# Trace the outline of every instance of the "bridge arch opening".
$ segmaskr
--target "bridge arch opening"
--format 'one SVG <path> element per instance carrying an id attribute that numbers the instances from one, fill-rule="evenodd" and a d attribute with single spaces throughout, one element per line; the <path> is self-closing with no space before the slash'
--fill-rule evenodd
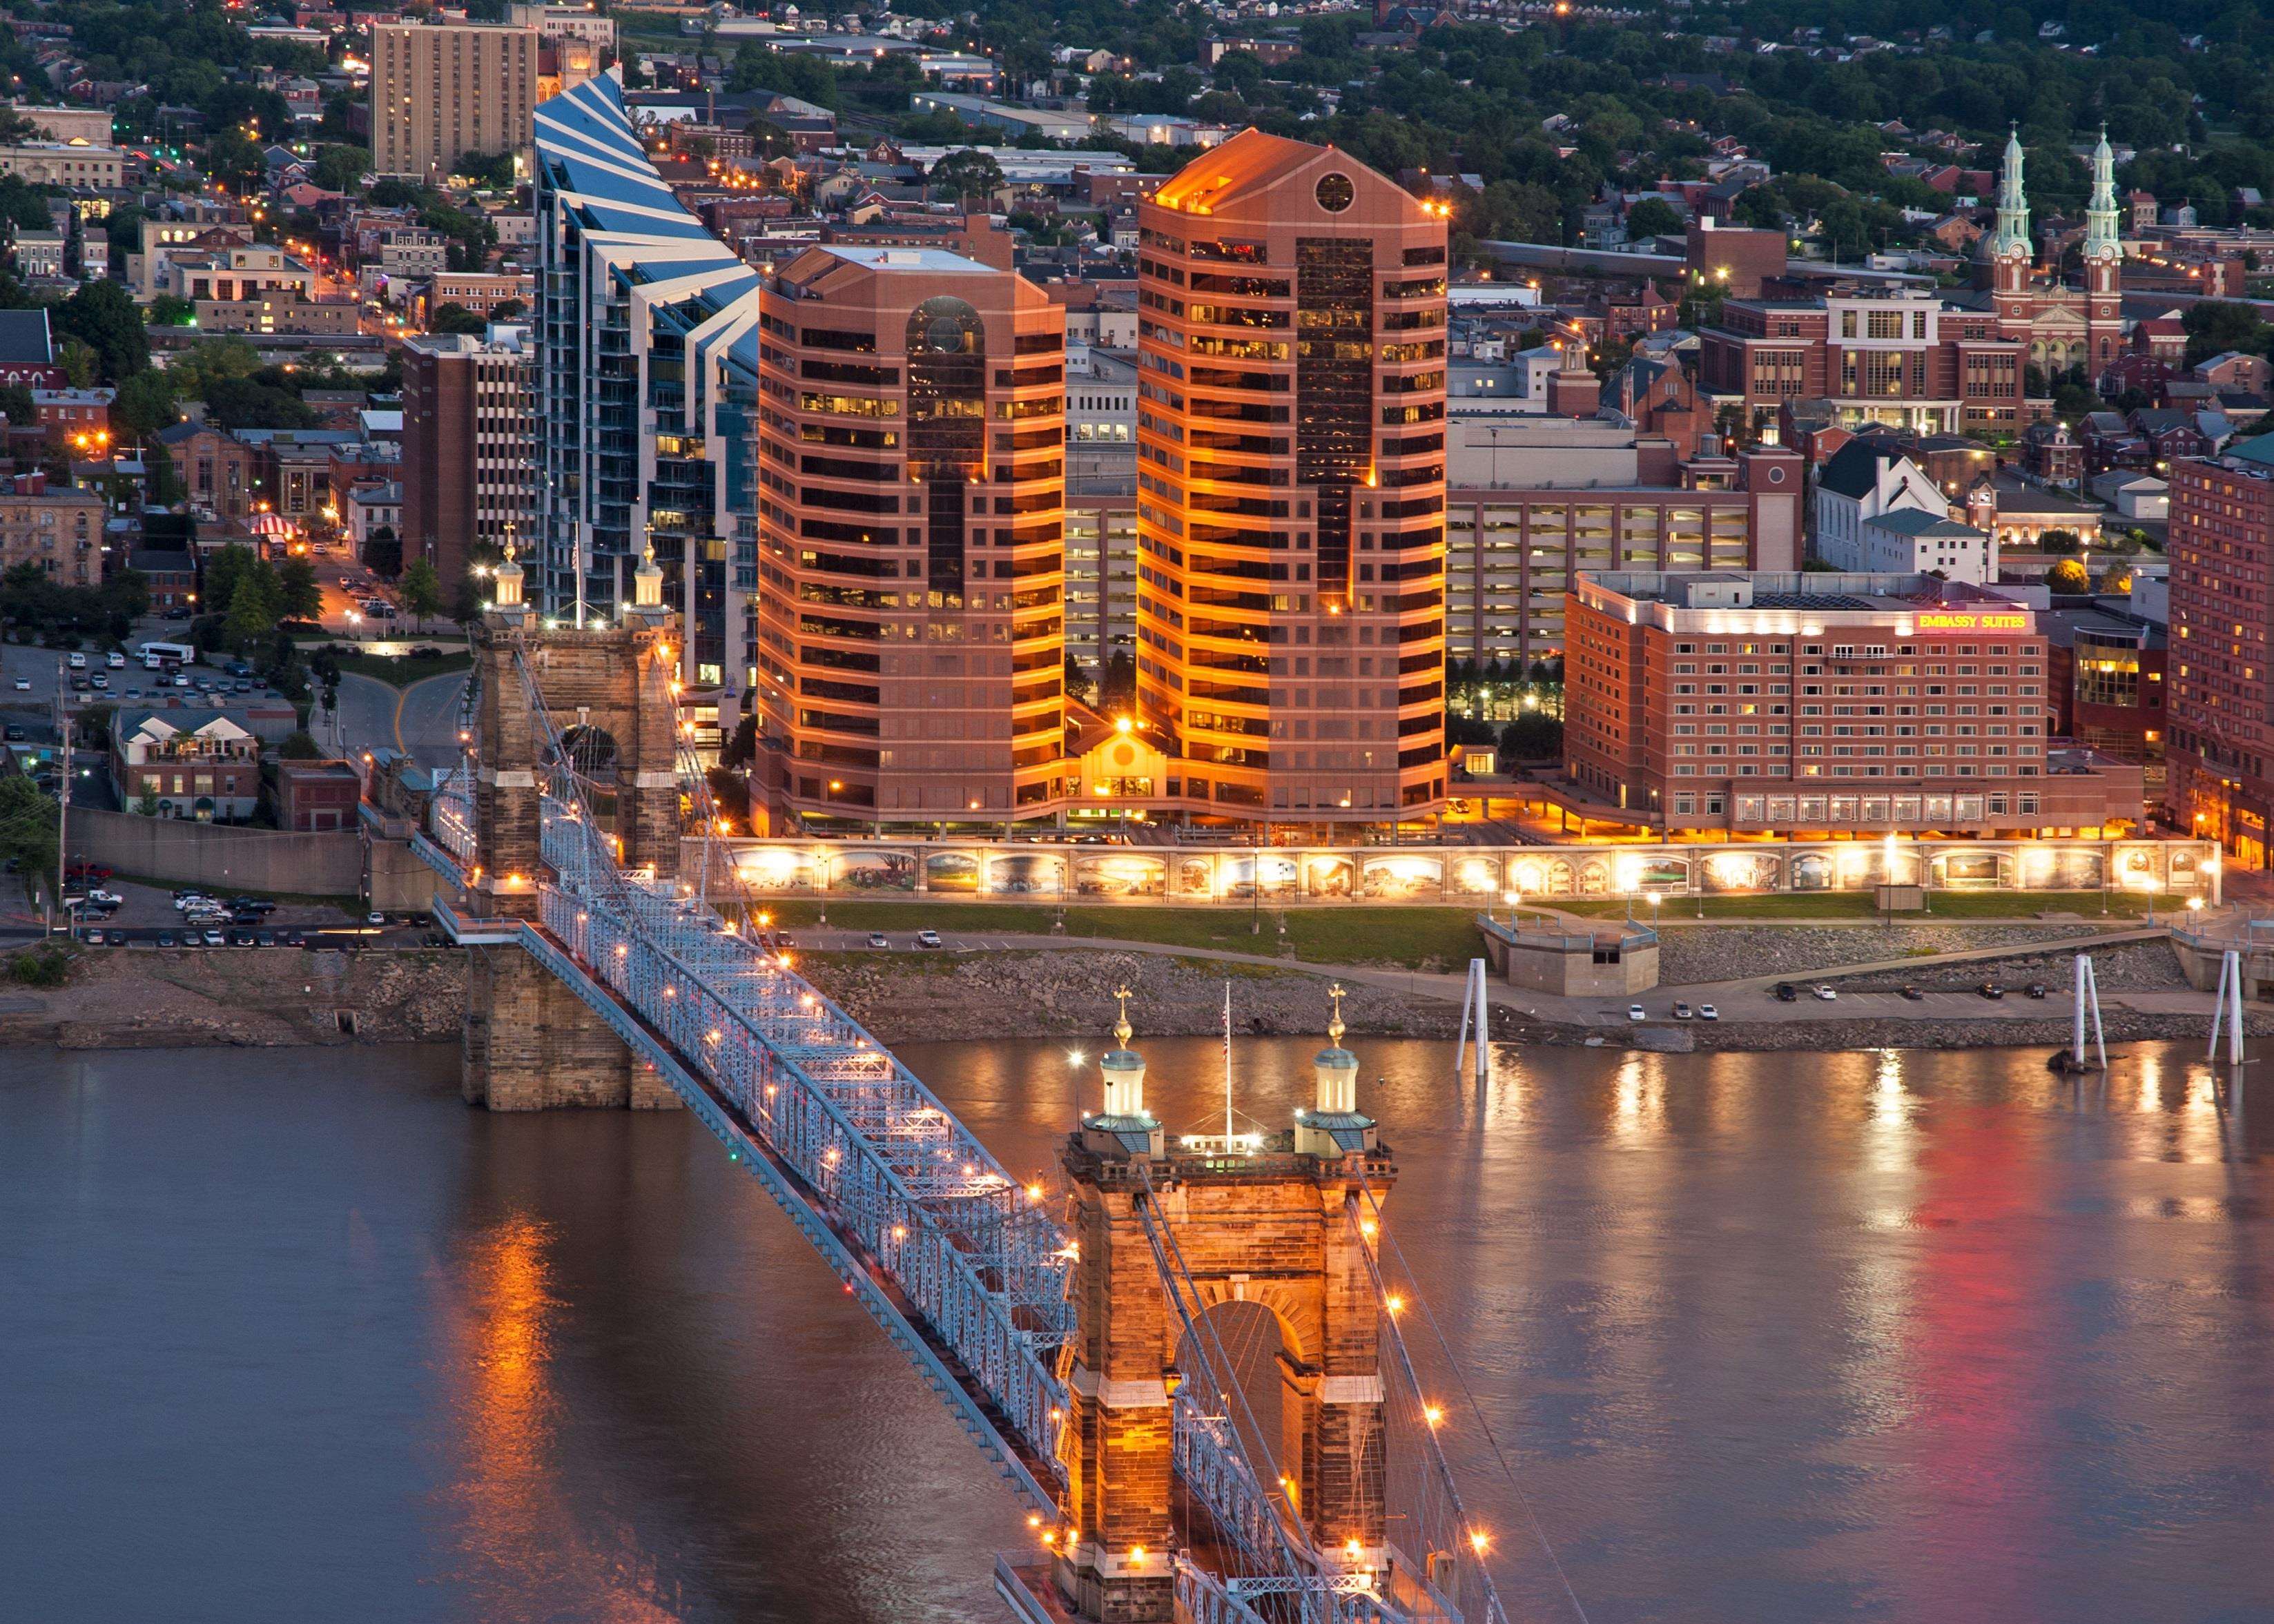
<path id="1" fill-rule="evenodd" d="M 579 724 L 565 729 L 561 735 L 561 748 L 563 758 L 578 777 L 595 783 L 613 784 L 616 778 L 620 752 L 616 740 L 606 728 L 588 724 Z"/>
<path id="2" fill-rule="evenodd" d="M 1301 1509 L 1306 1402 L 1295 1380 L 1301 1365 L 1299 1346 L 1285 1320 L 1267 1304 L 1252 1299 L 1225 1299 L 1194 1315 L 1194 1330 L 1179 1336 L 1174 1364 L 1183 1379 L 1205 1380 L 1203 1362 L 1222 1372 L 1229 1387 L 1226 1408 L 1248 1458 L 1267 1488 L 1279 1478 L 1291 1503 Z"/>

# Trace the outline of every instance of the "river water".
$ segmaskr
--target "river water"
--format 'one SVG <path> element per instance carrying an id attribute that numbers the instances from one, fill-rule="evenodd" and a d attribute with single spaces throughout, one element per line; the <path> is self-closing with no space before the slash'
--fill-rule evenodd
<path id="1" fill-rule="evenodd" d="M 825 1620 L 843 1624 L 993 1618 L 989 1553 L 1027 1539 L 1019 1510 L 938 1405 L 748 1177 L 682 1116 L 486 1116 L 458 1103 L 451 1050 L 347 1050 L 0 1056 L 0 1617 L 42 1620 Z M 1605 1050 L 1502 1051 L 1481 1094 L 1453 1082 L 1446 1044 L 1361 1042 L 1362 1096 L 1399 1154 L 1389 1224 L 1475 1396 L 1447 1427 L 1476 1516 L 1494 1527 L 1512 1617 L 1627 1621 L 2274 1620 L 2274 1268 L 2270 1202 L 2274 1077 L 2240 1109 L 2188 1051 L 2127 1049 L 2105 1086 L 2058 1084 L 2029 1052 L 1646 1056 Z M 1096 1078 L 1052 1043 L 913 1046 L 907 1057 L 1017 1173 L 1036 1171 Z M 1152 1064 L 1151 1101 L 1175 1127 L 1221 1121 L 1221 1055 L 1213 1041 L 1140 1040 Z M 1275 1125 L 1307 1094 L 1308 1041 L 1255 1040 L 1239 1047 L 1241 1109 Z"/>

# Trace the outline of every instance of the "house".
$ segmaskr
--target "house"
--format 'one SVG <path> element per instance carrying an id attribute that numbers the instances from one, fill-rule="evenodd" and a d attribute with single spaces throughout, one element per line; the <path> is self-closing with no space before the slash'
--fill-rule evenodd
<path id="1" fill-rule="evenodd" d="M 56 349 L 46 308 L 0 311 L 0 386 L 19 386 L 27 388 L 53 388 L 64 387 L 68 380 L 56 358 Z"/>
<path id="2" fill-rule="evenodd" d="M 400 535 L 402 523 L 403 486 L 399 482 L 392 481 L 358 486 L 348 492 L 343 515 L 347 533 L 358 557 L 373 535 L 382 530 Z"/>
<path id="3" fill-rule="evenodd" d="M 1813 550 L 1817 558 L 1840 570 L 1866 571 L 1878 567 L 1870 562 L 1873 544 L 1886 544 L 1886 536 L 1866 536 L 1865 524 L 1901 509 L 1916 510 L 1937 520 L 1949 517 L 1949 500 L 1925 470 L 1906 455 L 1864 437 L 1849 440 L 1833 454 L 1818 473 L 1814 495 Z M 1985 565 L 1994 568 L 1994 558 L 1985 556 L 1962 578 L 1983 584 L 1979 570 Z"/>
<path id="4" fill-rule="evenodd" d="M 128 557 L 128 568 L 144 577 L 152 609 L 162 612 L 179 607 L 194 609 L 197 598 L 198 570 L 194 556 L 186 550 L 147 548 L 133 550 Z"/>
<path id="5" fill-rule="evenodd" d="M 352 763 L 343 760 L 289 760 L 277 763 L 275 793 L 276 820 L 279 829 L 295 832 L 316 832 L 355 828 L 362 788 L 361 774 Z"/>
<path id="6" fill-rule="evenodd" d="M 1981 529 L 1916 508 L 1904 506 L 1861 522 L 1856 552 L 1865 561 L 1862 567 L 1871 571 L 1936 575 L 1977 585 L 1989 585 L 1997 578 L 1997 549 L 1993 537 Z"/>
<path id="7" fill-rule="evenodd" d="M 1984 475 L 1966 495 L 1966 516 L 1970 524 L 1991 532 L 1999 549 L 2036 550 L 2047 531 L 2060 530 L 2074 536 L 2082 548 L 2090 549 L 2099 541 L 2102 509 L 2097 504 L 2033 485 L 2009 473 Z"/>
<path id="8" fill-rule="evenodd" d="M 260 792 L 260 741 L 239 712 L 182 706 L 156 710 L 138 707 L 119 709 L 112 718 L 109 765 L 113 786 L 121 808 L 131 813 L 204 822 L 239 823 L 252 819 Z"/>
<path id="9" fill-rule="evenodd" d="M 2074 486 L 2082 483 L 2084 469 L 2083 447 L 2063 422 L 2056 419 L 2032 424 L 2023 433 L 2022 463 L 2032 476 L 2044 484 Z"/>
<path id="10" fill-rule="evenodd" d="M 2199 362 L 2193 370 L 2195 379 L 2214 387 L 2215 391 L 2232 389 L 2252 395 L 2263 395 L 2274 387 L 2274 365 L 2263 355 L 2228 350 Z"/>
<path id="11" fill-rule="evenodd" d="M 2105 473 L 2092 482 L 2092 493 L 2113 506 L 2120 516 L 2135 523 L 2167 521 L 2169 515 L 2168 481 L 2136 471 L 2119 470 Z"/>

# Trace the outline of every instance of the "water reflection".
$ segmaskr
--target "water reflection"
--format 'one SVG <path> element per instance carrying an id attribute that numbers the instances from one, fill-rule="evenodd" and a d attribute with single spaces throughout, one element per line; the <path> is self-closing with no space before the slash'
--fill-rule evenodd
<path id="1" fill-rule="evenodd" d="M 0 1075 L 0 1547 L 10 1615 L 27 1618 L 923 1620 L 992 1617 L 988 1555 L 1025 1540 L 1016 1507 L 931 1397 L 744 1175 L 679 1117 L 488 1117 L 456 1104 L 448 1056 L 214 1053 L 180 1056 L 12 1057 Z M 2274 1613 L 2274 1387 L 2266 1132 L 2194 1048 L 2123 1049 L 2107 1079 L 2054 1079 L 2034 1054 L 1690 1055 L 1496 1049 L 1482 1086 L 1452 1077 L 1449 1044 L 1360 1041 L 1362 1103 L 1382 1120 L 1401 1166 L 1387 1229 L 1423 1291 L 1407 1325 L 1420 1358 L 1457 1350 L 1460 1376 L 1433 1366 L 1432 1391 L 1475 1393 L 1444 1431 L 1502 1565 L 1513 1617 L 1574 1616 L 1528 1522 L 1519 1482 L 1593 1620 L 2240 1620 Z M 1055 1142 L 1097 1087 L 1056 1042 L 915 1048 L 912 1061 L 1019 1176 L 1054 1180 Z M 1223 1069 L 1215 1042 L 1153 1041 L 1149 1095 L 1176 1129 L 1221 1124 Z M 1308 1096 L 1314 1040 L 1241 1043 L 1238 1109 L 1275 1125 Z"/>

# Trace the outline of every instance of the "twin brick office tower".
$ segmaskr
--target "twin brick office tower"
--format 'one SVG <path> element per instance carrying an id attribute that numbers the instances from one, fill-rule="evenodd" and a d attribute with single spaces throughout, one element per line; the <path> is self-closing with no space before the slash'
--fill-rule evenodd
<path id="1" fill-rule="evenodd" d="M 1141 207 L 1135 711 L 1094 725 L 1064 698 L 1064 311 L 1021 276 L 943 246 L 824 243 L 757 274 L 704 232 L 649 167 L 609 79 L 541 107 L 537 121 L 547 433 L 543 582 L 553 613 L 579 578 L 606 604 L 651 544 L 691 629 L 692 686 L 719 688 L 723 726 L 746 686 L 766 743 L 758 767 L 772 811 L 828 825 L 1048 817 L 1072 809 L 1352 823 L 1428 813 L 1443 802 L 1446 224 L 1417 199 L 1343 153 L 1249 131 L 1198 158 Z M 696 455 L 717 469 L 712 512 L 690 522 L 688 478 L 656 500 L 656 470 Z M 613 460 L 636 392 L 654 454 Z M 724 551 L 735 567 L 705 577 L 705 555 Z"/>
<path id="2" fill-rule="evenodd" d="M 1377 819 L 1443 800 L 1445 223 L 1402 190 L 1339 153 L 1249 131 L 1196 162 L 1141 207 L 1136 706 L 1148 769 L 1111 775 L 1118 804 L 1246 817 Z M 1064 312 L 1020 276 L 937 248 L 816 248 L 788 261 L 762 293 L 757 697 L 766 734 L 784 742 L 787 801 L 802 812 L 873 818 L 1049 815 L 1081 799 L 1084 786 L 1063 702 Z"/>

